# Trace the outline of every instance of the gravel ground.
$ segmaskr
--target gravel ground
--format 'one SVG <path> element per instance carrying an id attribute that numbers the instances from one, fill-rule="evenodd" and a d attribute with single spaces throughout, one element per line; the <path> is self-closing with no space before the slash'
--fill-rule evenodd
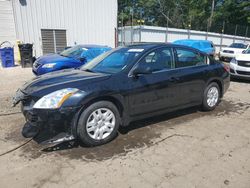
<path id="1" fill-rule="evenodd" d="M 213 112 L 200 112 L 196 107 L 133 123 L 128 127 L 120 130 L 119 136 L 109 144 L 94 148 L 84 148 L 75 143 L 66 143 L 51 147 L 38 145 L 32 140 L 21 147 L 0 157 L 0 187 L 109 187 L 182 187 L 215 187 L 250 188 L 250 82 L 238 81 L 233 81 L 223 100 Z M 20 106 L 11 109 L 11 99 L 16 89 L 33 76 L 30 68 L 23 69 L 19 67 L 0 69 L 0 98 L 1 102 L 0 111 L 0 154 L 20 146 L 28 141 L 19 134 L 25 121 L 20 111 Z"/>

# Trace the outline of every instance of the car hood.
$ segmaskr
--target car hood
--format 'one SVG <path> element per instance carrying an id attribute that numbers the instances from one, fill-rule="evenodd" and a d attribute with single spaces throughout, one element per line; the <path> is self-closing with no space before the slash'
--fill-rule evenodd
<path id="1" fill-rule="evenodd" d="M 62 56 L 58 54 L 50 54 L 42 56 L 37 59 L 37 62 L 39 62 L 39 64 L 55 63 L 58 62 L 70 62 L 68 61 L 73 62 L 71 61 L 75 62 L 79 62 L 79 61 L 73 58 L 67 57 Z"/>
<path id="2" fill-rule="evenodd" d="M 250 54 L 239 54 L 235 57 L 237 61 L 250 61 Z"/>
<path id="3" fill-rule="evenodd" d="M 28 95 L 32 95 L 35 96 L 40 97 L 57 90 L 67 88 L 77 88 L 81 90 L 89 84 L 93 84 L 95 82 L 107 79 L 111 76 L 107 74 L 89 72 L 83 71 L 79 69 L 64 69 L 66 70 L 57 71 L 36 77 L 30 81 L 25 83 L 21 89 L 22 92 Z"/>
<path id="4" fill-rule="evenodd" d="M 226 50 L 233 51 L 236 53 L 242 53 L 245 49 L 234 48 L 226 47 L 227 48 L 222 48 L 222 51 Z"/>

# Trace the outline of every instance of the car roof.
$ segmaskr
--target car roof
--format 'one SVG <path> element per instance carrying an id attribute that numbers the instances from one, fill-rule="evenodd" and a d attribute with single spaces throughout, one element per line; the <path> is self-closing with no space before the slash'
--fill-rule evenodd
<path id="1" fill-rule="evenodd" d="M 130 48 L 143 49 L 147 50 L 145 49 L 148 49 L 160 46 L 164 46 L 167 44 L 165 43 L 139 43 L 141 44 L 135 44 L 127 45 L 124 47 Z"/>
<path id="2" fill-rule="evenodd" d="M 165 43 L 161 42 L 163 43 L 143 43 L 137 44 L 127 45 L 123 47 L 130 48 L 139 49 L 143 49 L 145 50 L 154 48 L 159 47 L 179 47 L 177 46 L 181 47 L 179 46 L 184 47 L 188 47 L 186 46 L 177 44 L 169 43 Z"/>
<path id="3" fill-rule="evenodd" d="M 87 44 L 82 44 L 77 46 L 80 46 L 78 47 L 90 49 L 95 48 L 110 48 L 110 47 L 105 45 L 101 45 Z"/>
<path id="4" fill-rule="evenodd" d="M 144 49 L 145 52 L 158 47 L 179 47 L 188 49 L 199 52 L 200 53 L 205 55 L 207 54 L 203 52 L 196 48 L 191 47 L 186 45 L 170 43 L 139 43 L 141 44 L 137 44 L 127 45 L 120 48 L 138 49 Z"/>

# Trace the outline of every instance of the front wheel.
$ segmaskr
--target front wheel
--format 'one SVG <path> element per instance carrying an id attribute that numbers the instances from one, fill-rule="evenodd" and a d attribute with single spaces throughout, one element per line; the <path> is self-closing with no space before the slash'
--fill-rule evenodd
<path id="1" fill-rule="evenodd" d="M 202 103 L 203 110 L 207 111 L 211 111 L 211 110 L 215 109 L 215 108 L 219 102 L 220 96 L 220 89 L 217 83 L 213 82 L 209 84 L 206 88 L 204 92 L 203 101 L 203 105 Z"/>
<path id="2" fill-rule="evenodd" d="M 80 140 L 87 146 L 96 146 L 104 144 L 112 140 L 117 135 L 117 131 L 119 127 L 120 123 L 120 116 L 119 112 L 114 104 L 110 102 L 106 101 L 100 101 L 95 103 L 94 103 L 85 109 L 82 113 L 79 119 L 77 130 L 77 133 Z"/>

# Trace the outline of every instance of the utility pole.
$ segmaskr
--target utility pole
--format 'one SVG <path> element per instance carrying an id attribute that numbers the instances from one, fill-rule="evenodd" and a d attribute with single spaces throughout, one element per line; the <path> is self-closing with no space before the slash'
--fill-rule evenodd
<path id="1" fill-rule="evenodd" d="M 142 25 L 141 27 L 142 23 L 142 8 L 140 8 L 140 15 L 139 26 L 140 24 L 139 29 L 139 41 L 141 44 L 141 36 L 142 30 L 141 32 L 142 28 Z"/>
<path id="2" fill-rule="evenodd" d="M 248 27 L 247 25 L 245 36 L 244 42 L 245 42 L 248 35 Z"/>
<path id="3" fill-rule="evenodd" d="M 168 30 L 169 24 L 169 20 L 167 18 L 167 24 L 166 33 L 165 42 L 168 42 Z M 169 10 L 167 15 L 168 17 L 169 19 Z"/>
<path id="4" fill-rule="evenodd" d="M 121 20 L 121 39 L 122 47 L 124 44 L 124 26 L 123 28 L 124 23 L 122 22 L 124 22 L 123 17 L 123 9 L 121 15 L 122 15 Z"/>
<path id="5" fill-rule="evenodd" d="M 190 39 L 190 35 L 191 25 L 191 19 L 190 17 L 190 21 L 188 25 L 188 39 Z"/>
<path id="6" fill-rule="evenodd" d="M 133 44 L 133 6 L 130 10 L 131 16 L 131 32 L 130 30 L 131 34 L 131 44 Z"/>
<path id="7" fill-rule="evenodd" d="M 220 51 L 222 49 L 223 39 L 224 30 L 225 26 L 225 21 L 223 21 L 223 26 L 221 34 L 220 47 Z"/>
<path id="8" fill-rule="evenodd" d="M 212 25 L 212 21 L 214 13 L 215 1 L 216 0 L 212 0 L 211 13 L 208 24 L 208 29 L 207 29 L 209 32 Z"/>
<path id="9" fill-rule="evenodd" d="M 237 35 L 237 33 L 238 25 L 236 24 L 234 36 L 233 42 L 235 42 L 235 38 Z"/>
<path id="10" fill-rule="evenodd" d="M 208 31 L 209 33 L 208 28 L 208 23 L 207 21 L 207 25 L 206 38 L 204 39 L 208 40 Z"/>

